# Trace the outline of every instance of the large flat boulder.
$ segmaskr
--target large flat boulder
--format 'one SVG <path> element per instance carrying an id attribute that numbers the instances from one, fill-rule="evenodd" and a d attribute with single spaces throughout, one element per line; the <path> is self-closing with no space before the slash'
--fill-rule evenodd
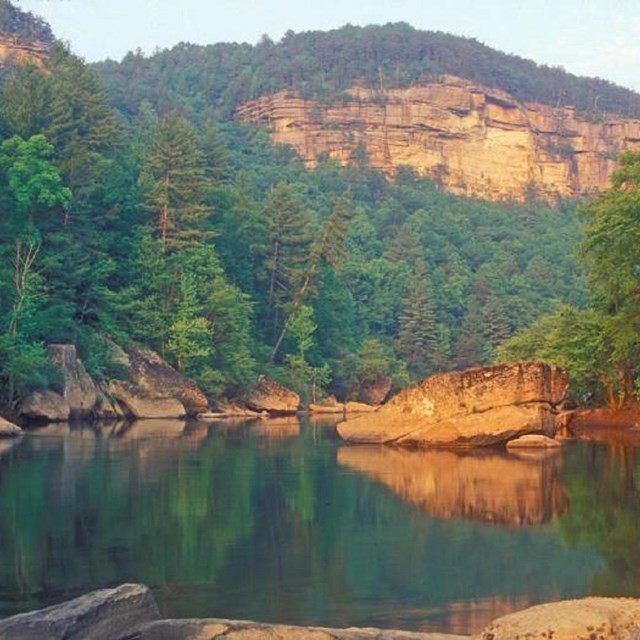
<path id="1" fill-rule="evenodd" d="M 189 414 L 195 414 L 208 411 L 209 406 L 207 398 L 194 381 L 185 377 L 172 367 L 153 351 L 145 349 L 130 349 L 128 352 L 130 381 L 145 391 L 160 397 L 174 398 L 180 401 Z"/>
<path id="2" fill-rule="evenodd" d="M 592 597 L 579 600 L 570 600 L 539 605 L 501 617 L 489 624 L 480 634 L 480 640 L 512 640 L 518 638 L 529 640 L 600 640 L 601 638 L 621 640 L 637 640 L 640 636 L 640 600 L 628 598 L 608 598 Z"/>
<path id="3" fill-rule="evenodd" d="M 159 396 L 146 391 L 135 385 L 125 382 L 113 380 L 108 385 L 109 394 L 118 401 L 125 410 L 127 417 L 138 419 L 157 418 L 183 418 L 187 412 L 181 402 L 176 398 Z"/>
<path id="4" fill-rule="evenodd" d="M 364 640 L 471 640 L 466 636 L 450 635 L 446 634 L 362 628 L 335 629 L 319 627 L 304 627 L 288 625 L 218 619 L 186 619 L 184 620 L 164 620 L 150 623 L 141 630 L 140 640 L 204 640 L 229 638 L 229 640 Z"/>
<path id="5" fill-rule="evenodd" d="M 266 411 L 272 414 L 280 414 L 280 415 L 297 413 L 300 403 L 300 396 L 286 387 L 272 380 L 264 375 L 260 375 L 257 382 L 257 387 L 255 391 L 247 401 L 247 406 L 254 411 Z"/>
<path id="6" fill-rule="evenodd" d="M 115 588 L 95 591 L 70 601 L 33 612 L 17 615 L 0 621 L 0 639 L 5 640 L 116 640 L 134 635 L 144 625 L 159 617 L 157 606 L 147 586 L 136 584 L 125 584 Z"/>
<path id="7" fill-rule="evenodd" d="M 542 433 L 549 435 L 555 434 L 557 409 L 563 400 L 567 389 L 567 375 L 560 368 L 540 362 L 520 362 L 468 369 L 463 371 L 433 376 L 402 391 L 374 413 L 345 421 L 337 426 L 341 437 L 350 442 L 399 444 L 419 446 L 481 446 L 498 444 L 527 433 Z"/>

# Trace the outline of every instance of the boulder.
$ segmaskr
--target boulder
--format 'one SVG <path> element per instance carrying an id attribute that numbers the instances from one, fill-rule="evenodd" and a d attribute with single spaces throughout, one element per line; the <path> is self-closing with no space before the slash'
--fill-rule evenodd
<path id="1" fill-rule="evenodd" d="M 19 406 L 19 415 L 26 419 L 41 422 L 46 422 L 67 421 L 71 413 L 71 408 L 63 396 L 52 390 L 47 389 L 43 391 L 34 392 L 27 397 Z"/>
<path id="2" fill-rule="evenodd" d="M 305 627 L 277 624 L 271 624 L 248 621 L 238 621 L 219 619 L 185 619 L 183 620 L 163 620 L 149 623 L 141 631 L 140 640 L 201 640 L 210 639 L 257 640 L 262 639 L 285 640 L 470 640 L 468 636 L 451 635 L 445 634 L 363 628 L 335 629 L 318 627 Z"/>
<path id="3" fill-rule="evenodd" d="M 0 438 L 13 438 L 22 435 L 23 432 L 21 428 L 14 424 L 6 420 L 0 416 Z"/>
<path id="4" fill-rule="evenodd" d="M 547 448 L 557 448 L 562 446 L 560 442 L 547 436 L 539 434 L 527 434 L 506 442 L 506 448 L 510 449 Z"/>
<path id="5" fill-rule="evenodd" d="M 392 378 L 389 376 L 383 375 L 374 380 L 365 382 L 360 385 L 358 392 L 358 400 L 364 403 L 372 405 L 380 405 L 386 400 L 392 388 Z"/>
<path id="6" fill-rule="evenodd" d="M 430 377 L 400 392 L 374 414 L 350 419 L 338 425 L 338 432 L 345 440 L 353 442 L 405 444 L 420 446 L 467 446 L 494 445 L 527 433 L 542 433 L 553 435 L 556 429 L 556 414 L 567 390 L 567 375 L 560 368 L 540 362 L 519 362 L 480 367 Z"/>
<path id="7" fill-rule="evenodd" d="M 136 419 L 155 418 L 183 418 L 187 413 L 181 402 L 175 398 L 168 398 L 153 394 L 130 383 L 112 380 L 108 386 L 109 392 L 124 408 L 128 416 Z"/>
<path id="8" fill-rule="evenodd" d="M 209 406 L 207 398 L 194 381 L 186 378 L 167 363 L 154 351 L 143 349 L 131 349 L 128 353 L 130 365 L 130 381 L 145 391 L 159 397 L 178 399 L 182 404 L 189 415 L 208 411 Z"/>
<path id="9" fill-rule="evenodd" d="M 96 591 L 67 602 L 40 610 L 14 616 L 0 621 L 0 639 L 5 640 L 104 640 L 116 640 L 137 634 L 142 626 L 160 617 L 158 608 L 148 588 L 138 584 L 125 584 L 115 588 Z"/>
<path id="10" fill-rule="evenodd" d="M 272 414 L 291 414 L 296 413 L 300 404 L 300 399 L 299 395 L 282 385 L 272 380 L 264 375 L 260 375 L 257 382 L 257 389 L 248 400 L 247 404 L 249 408 L 255 411 L 266 411 Z"/>
<path id="11" fill-rule="evenodd" d="M 640 637 L 640 600 L 628 598 L 611 598 L 592 597 L 584 599 L 563 601 L 539 605 L 499 618 L 487 626 L 478 637 L 482 640 L 512 640 L 519 637 L 528 640 L 566 640 L 612 638 L 619 640 L 634 640 Z"/>
<path id="12" fill-rule="evenodd" d="M 66 344 L 52 344 L 47 347 L 48 356 L 53 365 L 61 371 L 64 384 L 62 396 L 69 405 L 70 413 L 69 418 L 80 418 L 92 415 L 95 408 L 98 395 L 96 386 L 84 367 L 83 363 L 78 359 L 75 346 Z"/>

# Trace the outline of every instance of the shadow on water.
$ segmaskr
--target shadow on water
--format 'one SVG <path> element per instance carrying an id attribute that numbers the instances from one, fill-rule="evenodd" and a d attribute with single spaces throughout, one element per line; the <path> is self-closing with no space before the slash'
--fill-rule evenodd
<path id="1" fill-rule="evenodd" d="M 577 443 L 565 447 L 562 456 L 530 460 L 494 451 L 477 454 L 398 450 L 379 447 L 344 447 L 328 421 L 286 420 L 204 424 L 156 420 L 97 428 L 79 428 L 61 424 L 32 431 L 0 456 L 0 616 L 42 606 L 94 589 L 131 580 L 151 585 L 165 615 L 173 617 L 213 616 L 335 626 L 358 625 L 470 633 L 494 617 L 542 601 L 616 590 L 637 593 L 640 543 L 636 540 L 640 513 L 636 480 L 640 474 L 635 458 L 613 457 L 605 444 Z"/>

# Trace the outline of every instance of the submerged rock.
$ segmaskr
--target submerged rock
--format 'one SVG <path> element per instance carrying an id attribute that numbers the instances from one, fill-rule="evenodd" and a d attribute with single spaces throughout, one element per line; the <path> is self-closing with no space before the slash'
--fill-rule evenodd
<path id="1" fill-rule="evenodd" d="M 539 605 L 499 618 L 486 627 L 479 636 L 480 640 L 512 640 L 519 637 L 528 640 L 566 640 L 612 638 L 619 640 L 634 640 L 640 637 L 640 600 L 628 598 L 610 598 L 592 597 L 579 600 L 571 600 Z"/>
<path id="2" fill-rule="evenodd" d="M 543 448 L 541 449 L 550 448 L 557 448 L 562 446 L 560 442 L 547 436 L 539 434 L 528 434 L 519 437 L 506 443 L 506 449 L 521 449 L 536 448 L 534 449 Z"/>
<path id="3" fill-rule="evenodd" d="M 115 588 L 95 591 L 70 601 L 33 612 L 17 615 L 0 621 L 0 639 L 5 640 L 116 640 L 133 635 L 144 625 L 159 618 L 158 608 L 147 586 L 136 584 L 125 584 Z"/>
<path id="4" fill-rule="evenodd" d="M 266 411 L 273 414 L 292 414 L 297 412 L 300 404 L 300 396 L 286 387 L 272 380 L 264 375 L 260 375 L 257 382 L 257 389 L 247 401 L 247 406 L 254 411 Z"/>
<path id="5" fill-rule="evenodd" d="M 338 425 L 340 437 L 350 442 L 402 444 L 424 446 L 466 446 L 493 445 L 527 433 L 542 433 L 553 435 L 556 429 L 556 412 L 567 391 L 567 375 L 560 368 L 540 362 L 520 362 L 468 369 L 463 371 L 433 376 L 400 392 L 375 413 L 348 420 Z"/>

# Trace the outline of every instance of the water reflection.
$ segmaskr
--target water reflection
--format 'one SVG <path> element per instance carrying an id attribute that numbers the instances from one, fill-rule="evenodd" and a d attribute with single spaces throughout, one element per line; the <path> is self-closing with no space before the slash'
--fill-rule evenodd
<path id="1" fill-rule="evenodd" d="M 460 453 L 445 451 L 406 450 L 386 447 L 354 446 L 340 448 L 337 459 L 340 464 L 363 473 L 384 484 L 404 500 L 417 506 L 430 515 L 447 519 L 462 518 L 519 526 L 543 524 L 567 510 L 568 504 L 566 493 L 559 478 L 560 458 L 556 456 L 530 460 L 523 460 L 511 455 L 497 452 Z"/>
<path id="2" fill-rule="evenodd" d="M 83 430 L 61 424 L 32 432 L 0 460 L 0 606 L 5 614 L 45 605 L 117 582 L 138 581 L 149 584 L 167 617 L 222 617 L 345 627 L 353 625 L 473 633 L 492 615 L 553 598 L 587 595 L 593 575 L 603 567 L 592 548 L 572 542 L 564 524 L 573 513 L 560 517 L 561 529 L 571 548 L 560 543 L 555 525 L 521 527 L 487 526 L 486 522 L 544 522 L 566 508 L 559 472 L 572 492 L 589 473 L 590 458 L 581 455 L 559 464 L 558 460 L 524 461 L 504 455 L 466 456 L 443 452 L 427 460 L 414 452 L 374 448 L 344 448 L 331 428 L 294 419 L 211 424 L 158 421 Z M 368 453 L 356 460 L 356 451 Z"/>

